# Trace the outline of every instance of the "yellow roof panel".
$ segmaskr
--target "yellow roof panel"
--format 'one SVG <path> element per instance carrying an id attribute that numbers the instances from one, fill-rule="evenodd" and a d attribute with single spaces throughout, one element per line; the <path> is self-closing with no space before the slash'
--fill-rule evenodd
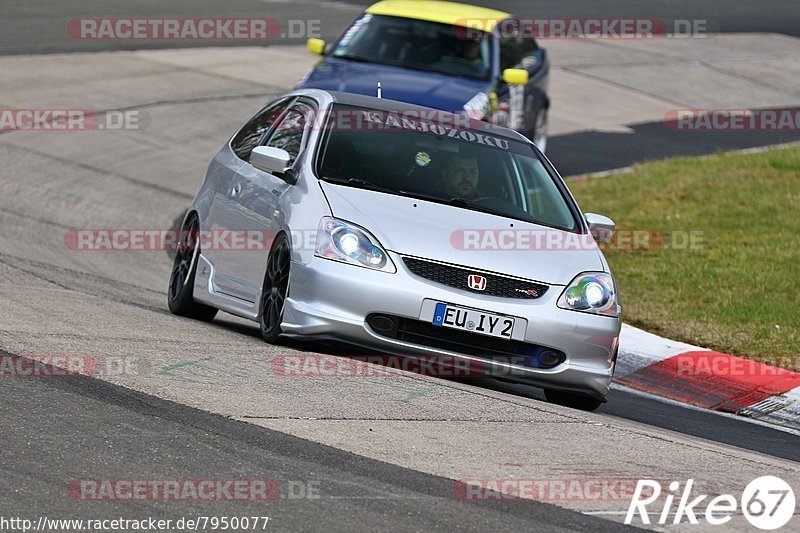
<path id="1" fill-rule="evenodd" d="M 369 7 L 366 12 L 371 14 L 393 16 L 423 20 L 479 29 L 490 32 L 498 22 L 512 16 L 508 13 L 488 8 L 471 5 L 437 0 L 384 0 Z"/>

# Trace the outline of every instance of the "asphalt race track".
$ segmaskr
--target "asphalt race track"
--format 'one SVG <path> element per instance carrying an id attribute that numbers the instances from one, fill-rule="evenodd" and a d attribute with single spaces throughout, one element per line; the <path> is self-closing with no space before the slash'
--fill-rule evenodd
<path id="1" fill-rule="evenodd" d="M 73 38 L 65 29 L 70 20 L 85 17 L 212 17 L 244 18 L 257 16 L 272 18 L 282 23 L 290 19 L 305 21 L 294 30 L 283 24 L 281 37 L 268 41 L 267 45 L 304 45 L 305 35 L 293 37 L 294 33 L 319 22 L 318 34 L 329 41 L 335 39 L 361 9 L 373 2 L 355 1 L 320 2 L 311 0 L 233 0 L 224 3 L 224 10 L 216 0 L 177 0 L 165 4 L 156 0 L 113 1 L 93 0 L 65 3 L 31 2 L 11 0 L 3 3 L 0 21 L 0 55 L 182 48 L 217 46 L 252 46 L 252 41 L 142 40 L 82 40 Z M 565 177 L 626 167 L 638 161 L 682 155 L 698 155 L 800 141 L 800 134 L 795 131 L 777 132 L 677 132 L 663 127 L 662 118 L 651 113 L 642 121 L 618 131 L 601 128 L 572 131 L 586 121 L 577 118 L 565 131 L 552 116 L 548 154 Z M 768 33 L 798 36 L 800 31 L 794 22 L 795 8 L 791 2 L 774 2 L 713 0 L 702 2 L 686 0 L 642 3 L 629 0 L 609 0 L 598 2 L 548 0 L 536 3 L 534 10 L 529 3 L 517 0 L 506 0 L 486 3 L 522 17 L 555 18 L 647 18 L 664 20 L 669 27 L 677 20 L 699 20 L 707 22 L 709 35 Z M 730 76 L 719 77 L 707 72 L 698 76 L 692 72 L 678 94 L 659 90 L 658 98 L 676 108 L 766 107 L 761 103 L 769 98 L 776 69 L 792 72 L 793 67 L 780 62 L 784 50 L 779 42 L 773 42 L 763 53 L 760 60 L 773 66 L 763 70 L 756 63 L 746 72 L 732 71 Z M 626 83 L 629 78 L 646 78 L 652 70 L 636 73 L 624 68 L 613 68 L 606 72 L 591 71 L 592 63 L 577 62 L 588 69 L 581 73 L 613 83 Z M 747 89 L 748 97 L 728 105 L 714 98 L 721 83 L 743 84 L 750 80 L 758 84 Z M 565 93 L 574 89 L 578 95 L 586 92 L 579 86 L 564 87 L 559 84 L 551 92 L 555 110 L 576 104 L 572 99 L 564 99 Z M 649 69 L 659 69 L 664 58 L 659 52 L 647 59 L 633 53 L 630 59 L 615 58 L 615 67 L 647 60 Z M 726 63 L 739 64 L 743 59 L 734 54 L 727 59 L 723 53 L 710 68 L 717 74 L 726 69 Z M 553 67 L 570 70 L 575 62 L 572 53 L 553 55 Z M 632 96 L 652 96 L 646 87 L 634 87 L 634 94 L 614 95 L 618 103 Z M 561 43 L 552 40 L 545 43 L 548 49 L 558 51 Z M 689 97 L 693 92 L 709 96 L 699 100 Z M 686 63 L 702 61 L 702 55 L 695 60 L 689 52 Z M 587 114 L 604 112 L 587 109 Z M 626 115 L 624 106 L 618 113 Z M 746 53 L 747 45 L 739 47 Z M 582 153 L 580 160 L 573 156 Z"/>
<path id="2" fill-rule="evenodd" d="M 56 380 L 4 380 L 2 405 L 4 465 L 13 453 L 15 468 L 4 467 L 0 506 L 5 514 L 37 518 L 45 509 L 49 516 L 107 518 L 122 516 L 155 516 L 172 519 L 220 515 L 219 503 L 210 502 L 185 503 L 177 509 L 161 502 L 144 502 L 131 509 L 128 502 L 83 502 L 64 497 L 63 477 L 85 478 L 87 466 L 101 464 L 104 474 L 112 478 L 183 478 L 188 471 L 198 478 L 261 478 L 282 480 L 282 494 L 273 501 L 241 502 L 226 505 L 224 513 L 231 516 L 267 516 L 282 530 L 345 530 L 357 525 L 358 529 L 393 531 L 426 530 L 528 530 L 539 527 L 554 531 L 592 530 L 597 531 L 621 531 L 625 526 L 533 501 L 478 502 L 455 500 L 451 481 L 352 454 L 117 387 L 91 378 Z M 311 471 L 315 482 L 305 484 Z M 98 439 L 97 430 L 102 427 L 103 439 Z"/>
<path id="3" fill-rule="evenodd" d="M 748 482 L 761 475 L 778 475 L 796 487 L 800 484 L 800 437 L 794 433 L 672 404 L 615 388 L 597 413 L 584 413 L 545 403 L 539 390 L 495 381 L 448 380 L 413 374 L 385 378 L 291 378 L 274 373 L 276 358 L 321 354 L 322 359 L 362 352 L 337 344 L 287 342 L 277 347 L 262 343 L 256 325 L 222 313 L 209 325 L 169 315 L 165 294 L 171 263 L 165 251 L 113 252 L 71 250 L 65 235 L 77 228 L 170 228 L 191 200 L 211 156 L 237 126 L 269 97 L 281 92 L 306 68 L 300 52 L 283 44 L 265 50 L 231 49 L 230 56 L 204 49 L 106 53 L 130 48 L 129 43 L 71 40 L 62 34 L 67 20 L 81 16 L 221 16 L 218 2 L 92 2 L 69 3 L 4 2 L 0 19 L 0 107 L 91 107 L 102 110 L 140 110 L 147 115 L 146 129 L 114 132 L 0 132 L 0 357 L 16 361 L 69 353 L 97 362 L 93 377 L 0 378 L 0 517 L 39 518 L 266 516 L 280 531 L 619 530 L 630 498 L 475 501 L 460 499 L 458 479 L 524 479 L 545 481 L 637 479 L 694 480 L 709 494 L 739 493 Z M 636 132 L 573 131 L 551 137 L 549 154 L 565 175 L 623 167 L 643 158 L 702 153 L 797 140 L 791 135 L 672 136 L 655 120 L 630 126 Z M 271 501 L 85 501 L 69 490 L 78 479 L 268 479 L 281 487 Z M 653 2 L 648 17 L 714 17 L 723 32 L 762 31 L 798 36 L 789 3 L 715 2 L 682 2 Z M 235 0 L 224 4 L 224 17 L 253 16 L 254 7 L 270 10 L 267 16 L 324 19 L 323 34 L 331 38 L 358 10 L 346 3 Z M 580 2 L 538 2 L 542 16 L 576 16 L 584 11 Z M 586 16 L 623 16 L 633 2 L 594 3 Z M 742 516 L 735 516 L 728 529 L 750 531 Z M 496 2 L 524 16 L 522 2 Z M 570 75 L 585 67 L 585 55 L 571 65 Z M 566 62 L 573 49 L 553 47 Z M 683 524 L 671 531 L 706 531 Z M 786 95 L 774 90 L 775 106 Z M 261 60 L 270 68 L 252 69 Z"/>
<path id="4" fill-rule="evenodd" d="M 107 41 L 76 41 L 63 31 L 69 20 L 81 17 L 121 17 L 125 16 L 148 17 L 270 17 L 281 21 L 288 18 L 321 20 L 321 35 L 327 39 L 334 39 L 352 19 L 359 9 L 374 3 L 370 0 L 322 2 L 314 0 L 229 0 L 222 4 L 214 0 L 173 0 L 166 4 L 157 0 L 78 0 L 74 2 L 54 2 L 9 0 L 3 3 L 0 21 L 0 54 L 56 53 L 65 52 L 198 46 L 208 46 L 198 43 L 173 41 L 156 43 Z M 541 0 L 533 4 L 525 0 L 497 0 L 477 3 L 505 10 L 521 17 L 605 18 L 624 17 L 660 18 L 666 21 L 700 19 L 707 20 L 710 30 L 726 33 L 751 32 L 770 32 L 800 36 L 800 29 L 796 23 L 796 6 L 791 2 L 748 0 L 733 2 L 726 0 L 707 0 L 700 2 L 689 0 L 658 1 L 612 0 L 589 2 L 581 0 Z M 222 45 L 242 45 L 234 41 L 218 43 Z M 305 38 L 295 38 L 294 43 L 303 43 Z"/>

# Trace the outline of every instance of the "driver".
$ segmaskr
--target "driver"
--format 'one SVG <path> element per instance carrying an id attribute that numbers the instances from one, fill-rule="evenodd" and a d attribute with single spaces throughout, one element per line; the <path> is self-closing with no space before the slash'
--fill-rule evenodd
<path id="1" fill-rule="evenodd" d="M 480 76 L 484 75 L 486 71 L 485 65 L 482 57 L 481 42 L 473 40 L 465 40 L 462 44 L 458 59 L 468 64 L 472 74 Z"/>
<path id="2" fill-rule="evenodd" d="M 476 196 L 477 189 L 479 178 L 479 167 L 477 158 L 475 156 L 463 154 L 449 154 L 441 170 L 441 174 L 447 194 L 453 197 L 470 199 Z"/>
<path id="3" fill-rule="evenodd" d="M 484 77 L 487 73 L 487 66 L 484 60 L 482 50 L 482 42 L 478 40 L 465 39 L 456 43 L 451 50 L 452 54 L 444 55 L 433 65 L 437 68 L 449 73 L 461 76 L 478 77 Z"/>
<path id="4" fill-rule="evenodd" d="M 480 68 L 482 64 L 481 45 L 480 41 L 471 40 L 467 40 L 462 44 L 461 57 L 468 62 L 475 68 Z"/>

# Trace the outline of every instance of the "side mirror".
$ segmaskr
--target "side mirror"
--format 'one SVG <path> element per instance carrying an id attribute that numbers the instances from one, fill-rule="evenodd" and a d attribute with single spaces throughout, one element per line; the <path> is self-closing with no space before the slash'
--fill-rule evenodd
<path id="1" fill-rule="evenodd" d="M 306 45 L 307 50 L 316 55 L 323 55 L 326 46 L 326 42 L 322 39 L 316 38 L 308 38 Z"/>
<path id="2" fill-rule="evenodd" d="M 510 85 L 525 85 L 528 81 L 529 75 L 527 71 L 523 69 L 508 68 L 508 69 L 503 70 L 502 77 L 504 82 Z"/>
<path id="3" fill-rule="evenodd" d="M 288 152 L 279 148 L 262 146 L 258 146 L 252 150 L 250 157 L 250 163 L 256 168 L 268 173 L 282 175 L 286 170 L 289 165 L 290 157 Z"/>
<path id="4" fill-rule="evenodd" d="M 607 217 L 593 213 L 586 213 L 585 218 L 589 226 L 590 233 L 592 234 L 597 243 L 601 243 L 609 239 L 613 235 L 615 228 L 615 223 Z"/>

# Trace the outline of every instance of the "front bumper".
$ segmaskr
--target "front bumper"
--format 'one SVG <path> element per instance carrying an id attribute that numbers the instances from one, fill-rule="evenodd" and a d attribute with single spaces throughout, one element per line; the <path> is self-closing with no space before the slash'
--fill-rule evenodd
<path id="1" fill-rule="evenodd" d="M 563 286 L 552 286 L 541 298 L 521 300 L 482 295 L 445 286 L 417 276 L 408 271 L 399 254 L 388 252 L 398 271 L 394 275 L 316 257 L 308 264 L 292 263 L 288 298 L 285 305 L 282 329 L 287 335 L 320 338 L 335 338 L 382 351 L 413 356 L 447 356 L 479 364 L 488 370 L 487 374 L 537 386 L 583 393 L 601 399 L 607 395 L 613 372 L 616 347 L 621 325 L 619 319 L 560 309 L 555 305 Z M 430 322 L 430 300 L 522 318 L 527 321 L 523 331 L 514 334 L 519 341 L 560 351 L 567 355 L 565 361 L 557 366 L 546 369 L 510 363 L 507 358 L 484 357 L 433 347 L 417 342 L 408 342 L 380 334 L 368 325 L 366 319 L 371 314 L 383 314 Z"/>

